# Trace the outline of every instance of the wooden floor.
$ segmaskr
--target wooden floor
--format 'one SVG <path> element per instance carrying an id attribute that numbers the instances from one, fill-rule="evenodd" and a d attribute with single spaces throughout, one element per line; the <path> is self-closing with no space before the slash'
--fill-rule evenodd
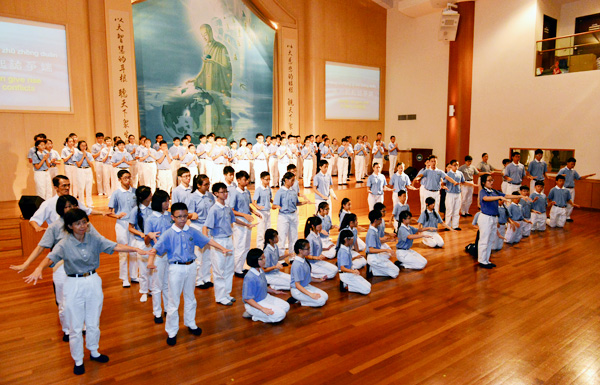
<path id="1" fill-rule="evenodd" d="M 397 279 L 374 278 L 371 295 L 365 296 L 339 292 L 338 278 L 316 285 L 329 293 L 329 301 L 323 308 L 315 309 L 293 305 L 282 324 L 267 325 L 242 318 L 241 279 L 234 278 L 233 295 L 239 299 L 232 308 L 214 304 L 213 290 L 197 290 L 197 323 L 205 331 L 201 337 L 194 337 L 181 328 L 175 348 L 166 346 L 164 325 L 154 325 L 150 301 L 140 304 L 137 286 L 124 290 L 119 284 L 117 255 L 104 257 L 99 271 L 104 287 L 104 309 L 101 319 L 100 351 L 111 357 L 108 365 L 90 362 L 86 351 L 86 375 L 75 378 L 68 344 L 63 342 L 53 296 L 51 272 L 47 270 L 42 282 L 35 286 L 26 286 L 19 275 L 7 267 L 23 260 L 20 256 L 3 256 L 0 272 L 0 318 L 0 383 L 111 383 L 116 382 L 166 384 L 265 384 L 321 384 L 596 384 L 600 383 L 600 265 L 597 258 L 600 241 L 600 212 L 576 209 L 573 222 L 561 230 L 549 229 L 493 254 L 492 260 L 499 267 L 492 270 L 479 269 L 463 247 L 475 239 L 475 230 L 467 219 L 461 219 L 462 232 L 442 233 L 447 245 L 442 249 L 428 249 L 417 240 L 415 249 L 430 261 L 424 271 L 402 271 Z M 416 193 L 411 195 L 412 211 L 417 211 Z M 360 223 L 366 225 L 366 210 L 361 210 Z M 0 211 L 4 218 L 12 208 L 2 207 Z"/>

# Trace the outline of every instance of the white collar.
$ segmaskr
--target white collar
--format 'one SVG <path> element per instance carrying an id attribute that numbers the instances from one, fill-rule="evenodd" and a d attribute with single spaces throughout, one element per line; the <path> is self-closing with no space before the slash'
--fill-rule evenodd
<path id="1" fill-rule="evenodd" d="M 255 274 L 256 276 L 260 276 L 260 272 L 259 268 L 251 268 L 250 271 L 251 272 Z"/>
<path id="2" fill-rule="evenodd" d="M 403 223 L 402 222 L 401 227 L 403 227 L 407 229 L 409 229 L 409 227 Z"/>
<path id="3" fill-rule="evenodd" d="M 160 217 L 164 215 L 163 214 L 159 212 L 155 211 L 152 211 L 152 215 L 156 217 Z"/>
<path id="4" fill-rule="evenodd" d="M 286 186 L 281 186 L 281 189 L 285 191 L 289 191 L 291 189 L 284 187 Z"/>
<path id="5" fill-rule="evenodd" d="M 131 187 L 127 190 L 126 190 L 121 186 L 120 185 L 119 190 L 121 190 L 123 192 L 130 192 L 132 191 L 132 187 L 130 186 Z"/>
<path id="6" fill-rule="evenodd" d="M 174 224 L 170 227 L 174 230 L 174 231 L 178 233 L 182 231 L 188 231 L 189 227 L 187 224 L 184 226 L 183 230 L 178 227 Z"/>
<path id="7" fill-rule="evenodd" d="M 267 244 L 266 248 L 271 248 L 269 249 L 275 250 L 275 246 L 271 245 L 272 244 Z"/>
<path id="8" fill-rule="evenodd" d="M 195 193 L 196 193 L 202 197 L 206 197 L 208 193 L 208 190 L 206 193 L 202 193 L 200 190 L 196 190 Z"/>
<path id="9" fill-rule="evenodd" d="M 191 186 L 188 185 L 186 188 L 183 184 L 179 184 L 178 188 L 179 187 L 181 187 L 183 190 L 188 191 L 186 190 L 191 190 Z"/>
<path id="10" fill-rule="evenodd" d="M 372 223 L 369 227 L 371 228 L 369 229 L 372 229 L 376 231 L 378 231 L 378 228 L 373 226 Z"/>
<path id="11" fill-rule="evenodd" d="M 304 263 L 305 261 L 305 259 L 297 255 L 295 258 L 294 262 L 299 262 Z"/>
<path id="12" fill-rule="evenodd" d="M 215 201 L 215 205 L 216 205 L 221 208 L 224 208 L 225 206 L 225 205 L 220 203 L 217 201 Z"/>
<path id="13" fill-rule="evenodd" d="M 239 193 L 244 193 L 245 191 L 246 190 L 242 190 L 238 185 L 236 188 L 237 191 L 241 192 Z"/>

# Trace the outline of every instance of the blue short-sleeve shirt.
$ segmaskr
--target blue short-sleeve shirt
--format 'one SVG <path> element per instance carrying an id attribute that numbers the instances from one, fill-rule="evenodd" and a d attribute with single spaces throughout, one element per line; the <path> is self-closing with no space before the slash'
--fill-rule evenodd
<path id="1" fill-rule="evenodd" d="M 202 234 L 197 230 L 187 225 L 182 229 L 173 224 L 168 230 L 160 234 L 159 238 L 154 247 L 159 255 L 166 253 L 170 264 L 177 262 L 188 262 L 195 259 L 194 248 L 196 246 L 202 248 L 209 243 L 210 239 Z"/>
<path id="2" fill-rule="evenodd" d="M 398 240 L 396 248 L 400 250 L 409 250 L 413 244 L 413 240 L 408 238 L 409 235 L 413 235 L 418 233 L 418 229 L 412 226 L 407 226 L 403 224 L 398 228 Z"/>
<path id="3" fill-rule="evenodd" d="M 301 283 L 299 284 L 304 287 L 308 286 L 311 282 L 311 269 L 310 264 L 306 262 L 303 258 L 297 256 L 294 261 L 292 265 L 290 274 L 291 276 L 291 288 L 296 288 L 295 282 Z"/>
<path id="4" fill-rule="evenodd" d="M 233 234 L 232 225 L 236 220 L 233 211 L 231 207 L 222 205 L 217 201 L 209 210 L 206 220 L 205 225 L 210 231 L 211 236 L 214 238 L 224 238 L 229 237 Z"/>
<path id="5" fill-rule="evenodd" d="M 423 225 L 423 227 L 432 227 L 437 229 L 439 223 L 443 223 L 442 219 L 438 213 L 434 211 L 430 211 L 426 209 L 421 214 L 417 222 Z"/>
<path id="6" fill-rule="evenodd" d="M 296 192 L 290 189 L 286 189 L 285 187 L 281 187 L 275 194 L 274 202 L 272 202 L 276 205 L 281 206 L 280 214 L 291 214 L 297 212 L 298 197 Z"/>
<path id="7" fill-rule="evenodd" d="M 244 278 L 242 292 L 242 298 L 245 303 L 249 300 L 253 300 L 257 302 L 264 300 L 267 296 L 267 282 L 265 274 L 261 269 L 252 268 L 247 273 Z"/>

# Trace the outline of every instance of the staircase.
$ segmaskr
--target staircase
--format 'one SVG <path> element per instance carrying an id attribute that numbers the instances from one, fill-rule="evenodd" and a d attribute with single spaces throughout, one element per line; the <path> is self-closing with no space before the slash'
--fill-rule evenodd
<path id="1" fill-rule="evenodd" d="M 0 259 L 11 257 L 18 257 L 22 256 L 22 245 L 21 243 L 20 218 L 0 218 Z"/>

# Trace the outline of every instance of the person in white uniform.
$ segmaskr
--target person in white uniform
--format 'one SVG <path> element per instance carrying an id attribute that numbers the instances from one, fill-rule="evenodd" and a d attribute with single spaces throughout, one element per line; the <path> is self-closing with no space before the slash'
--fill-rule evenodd
<path id="1" fill-rule="evenodd" d="M 271 223 L 272 193 L 270 186 L 271 176 L 267 171 L 263 171 L 260 175 L 261 183 L 256 186 L 252 202 L 259 211 L 262 217 L 259 222 L 257 228 L 256 244 L 257 248 L 264 247 L 264 241 L 265 231 L 271 227 Z"/>
<path id="2" fill-rule="evenodd" d="M 141 249 L 150 250 L 146 245 L 145 240 L 145 227 L 152 213 L 151 205 L 152 197 L 152 193 L 149 187 L 141 185 L 135 191 L 136 202 L 135 206 L 125 218 L 129 224 L 129 236 L 130 246 Z M 148 256 L 137 254 L 137 264 L 139 272 L 139 293 L 142 294 L 140 298 L 140 302 L 146 302 L 150 287 L 150 272 L 147 267 L 148 261 Z"/>
<path id="3" fill-rule="evenodd" d="M 367 233 L 366 240 L 367 266 L 367 278 L 371 278 L 373 276 L 388 276 L 395 279 L 399 273 L 399 267 L 390 261 L 393 253 L 389 247 L 382 247 L 378 228 L 382 220 L 382 215 L 380 211 L 376 210 L 369 211 L 369 220 L 371 224 Z"/>
<path id="4" fill-rule="evenodd" d="M 249 251 L 246 258 L 246 262 L 250 268 L 249 272 L 245 275 L 242 290 L 242 297 L 245 307 L 244 318 L 250 318 L 254 321 L 260 321 L 266 323 L 276 323 L 282 321 L 285 317 L 291 306 L 285 301 L 279 298 L 273 296 L 270 294 L 283 294 L 281 291 L 268 287 L 265 268 L 266 257 L 261 249 L 255 248 Z"/>
<path id="5" fill-rule="evenodd" d="M 46 139 L 38 139 L 35 143 L 36 150 L 31 158 L 34 174 L 34 179 L 37 196 L 45 200 L 52 197 L 51 186 L 50 175 L 48 171 L 50 166 L 50 153 L 46 149 Z"/>
<path id="6" fill-rule="evenodd" d="M 100 154 L 97 159 L 102 163 L 102 178 L 103 188 L 105 195 L 110 196 L 115 188 L 117 187 L 112 184 L 112 168 L 111 158 L 114 151 L 111 137 L 105 137 L 105 147 L 101 150 Z"/>
<path id="7" fill-rule="evenodd" d="M 191 195 L 189 199 L 188 209 L 191 216 L 190 226 L 201 232 L 202 232 L 210 209 L 215 203 L 215 196 L 209 191 L 210 187 L 210 181 L 207 175 L 201 174 L 196 177 L 194 181 Z M 211 268 L 210 251 L 207 247 L 203 248 L 196 247 L 195 252 L 197 268 L 196 283 L 196 287 L 200 289 L 207 289 L 214 286 L 211 280 Z"/>
<path id="8" fill-rule="evenodd" d="M 157 175 L 157 188 L 165 191 L 170 194 L 173 187 L 173 180 L 171 172 L 171 164 L 173 160 L 169 152 L 168 145 L 164 140 L 160 142 L 160 147 L 156 155 Z"/>
<path id="9" fill-rule="evenodd" d="M 332 197 L 337 200 L 337 197 L 333 189 L 333 185 L 332 178 L 328 171 L 330 166 L 328 161 L 324 160 L 320 160 L 318 164 L 320 172 L 315 175 L 313 179 L 313 183 L 314 185 L 312 189 L 315 195 L 315 212 L 318 212 L 318 207 L 321 202 L 325 202 L 330 205 L 332 204 L 331 199 Z"/>
<path id="10" fill-rule="evenodd" d="M 567 209 L 569 204 L 573 207 L 581 207 L 573 202 L 570 191 L 564 187 L 566 179 L 564 175 L 556 175 L 556 186 L 551 189 L 548 195 L 548 201 L 551 206 L 550 215 L 546 222 L 549 227 L 564 227 L 568 213 Z"/>
<path id="11" fill-rule="evenodd" d="M 584 180 L 593 176 L 597 174 L 595 173 L 589 174 L 581 176 L 579 174 L 574 168 L 576 164 L 576 159 L 572 157 L 567 160 L 566 166 L 559 170 L 558 175 L 564 175 L 565 177 L 564 187 L 569 191 L 571 199 L 574 203 L 575 199 L 575 180 Z M 568 204 L 566 214 L 567 218 L 566 222 L 572 222 L 571 215 L 572 211 L 575 206 Z"/>
<path id="12" fill-rule="evenodd" d="M 325 277 L 328 279 L 334 278 L 338 271 L 337 267 L 327 261 L 327 257 L 323 253 L 324 250 L 321 239 L 320 234 L 322 230 L 322 221 L 318 216 L 314 216 L 307 219 L 304 231 L 305 238 L 309 241 L 311 248 L 310 255 L 306 258 L 311 266 L 311 273 L 315 278 Z M 333 243 L 330 243 L 327 250 L 334 248 Z"/>
<path id="13" fill-rule="evenodd" d="M 316 307 L 321 307 L 325 305 L 328 299 L 328 294 L 324 291 L 311 285 L 311 281 L 320 282 L 326 280 L 326 277 L 318 278 L 314 278 L 311 273 L 311 265 L 305 260 L 310 254 L 311 247 L 309 241 L 305 239 L 300 239 L 295 242 L 294 249 L 296 256 L 291 268 L 291 278 L 290 289 L 292 297 L 288 298 L 288 303 L 292 304 L 298 302 L 303 306 Z"/>
<path id="14" fill-rule="evenodd" d="M 92 169 L 93 159 L 92 154 L 88 150 L 86 141 L 78 141 L 78 152 L 74 155 L 74 159 L 77 169 L 77 177 L 78 181 L 77 183 L 79 200 L 80 198 L 83 202 L 85 197 L 85 202 L 88 207 L 93 207 L 92 193 L 93 175 Z"/>
<path id="15" fill-rule="evenodd" d="M 307 202 L 300 202 L 296 191 L 292 189 L 295 181 L 295 177 L 293 173 L 287 172 L 283 177 L 281 182 L 282 184 L 281 188 L 276 192 L 273 203 L 273 209 L 278 209 L 279 211 L 277 222 L 277 227 L 281 235 L 279 245 L 279 249 L 282 253 L 285 249 L 286 242 L 288 242 L 290 249 L 293 246 L 298 238 L 298 233 L 299 219 L 297 213 L 297 207 L 306 204 Z"/>
<path id="16" fill-rule="evenodd" d="M 74 155 L 77 150 L 74 144 L 74 140 L 71 136 L 65 139 L 65 146 L 62 150 L 61 157 L 64 163 L 64 168 L 66 177 L 71 181 L 71 186 L 69 194 L 77 197 L 76 174 L 76 168 L 74 160 Z"/>
<path id="17" fill-rule="evenodd" d="M 441 218 L 439 212 L 435 210 L 435 199 L 429 196 L 425 201 L 426 207 L 425 211 L 422 212 L 418 220 L 419 228 L 424 230 L 426 235 L 431 237 L 423 239 L 423 243 L 428 246 L 434 248 L 438 247 L 440 248 L 444 246 L 444 241 L 438 233 L 438 224 L 442 224 L 448 231 L 456 231 L 446 224 Z"/>
<path id="18" fill-rule="evenodd" d="M 305 137 L 305 144 L 301 152 L 301 156 L 303 163 L 303 182 L 304 188 L 311 188 L 311 181 L 313 176 L 312 174 L 313 168 L 313 164 L 315 156 L 309 137 Z"/>
<path id="19" fill-rule="evenodd" d="M 392 191 L 394 190 L 387 187 L 387 182 L 384 175 L 380 173 L 381 167 L 380 163 L 374 162 L 373 165 L 373 173 L 369 176 L 367 180 L 367 184 L 368 200 L 369 210 L 372 210 L 376 202 L 384 203 L 384 191 Z"/>
<path id="20" fill-rule="evenodd" d="M 339 269 L 340 285 L 340 291 L 343 292 L 347 291 L 359 293 L 365 295 L 369 294 L 371 290 L 371 284 L 364 278 L 360 275 L 360 271 L 352 267 L 352 251 L 351 249 L 354 243 L 354 235 L 352 231 L 348 230 L 344 230 L 339 233 L 340 245 L 337 251 L 337 264 Z"/>
<path id="21" fill-rule="evenodd" d="M 104 190 L 104 185 L 103 174 L 104 162 L 100 161 L 100 157 L 102 150 L 106 147 L 104 141 L 104 134 L 100 132 L 95 135 L 96 139 L 96 143 L 91 146 L 91 153 L 94 160 L 94 164 L 96 176 L 96 183 L 98 194 L 99 196 L 106 195 L 108 192 Z"/>
<path id="22" fill-rule="evenodd" d="M 64 293 L 65 307 L 69 324 L 69 341 L 72 358 L 75 362 L 73 374 L 80 375 L 85 373 L 83 343 L 82 333 L 84 322 L 86 326 L 86 346 L 90 353 L 90 360 L 102 363 L 109 362 L 109 357 L 98 352 L 100 335 L 99 322 L 103 304 L 102 281 L 96 271 L 99 267 L 100 253 L 127 252 L 147 253 L 146 251 L 113 242 L 96 233 L 88 232 L 89 222 L 87 214 L 82 209 L 72 209 L 64 214 L 64 228 L 68 235 L 60 241 L 30 276 L 26 278 L 26 283 L 35 282 L 42 277 L 43 269 L 64 260 L 64 267 L 67 277 L 64 287 Z"/>
<path id="23" fill-rule="evenodd" d="M 399 150 L 398 143 L 396 143 L 396 139 L 394 135 L 390 137 L 390 142 L 387 146 L 387 150 L 389 158 L 389 168 L 388 170 L 390 176 L 394 171 L 396 169 L 396 165 L 398 153 Z"/>
<path id="24" fill-rule="evenodd" d="M 426 239 L 431 238 L 429 234 L 424 233 L 425 229 L 419 229 L 410 225 L 412 215 L 410 211 L 402 211 L 399 215 L 398 241 L 396 247 L 396 253 L 397 263 L 404 268 L 418 270 L 422 269 L 427 265 L 427 260 L 422 255 L 415 251 L 411 250 L 414 240 L 419 238 Z"/>
<path id="25" fill-rule="evenodd" d="M 329 259 L 333 259 L 336 255 L 336 251 L 335 247 L 329 247 L 331 246 L 335 246 L 333 242 L 330 237 L 330 230 L 334 227 L 332 224 L 332 220 L 329 214 L 330 208 L 329 204 L 326 202 L 321 202 L 318 206 L 316 215 L 321 219 L 322 223 L 322 228 L 320 234 L 321 239 L 323 248 L 323 254 Z"/>
<path id="26" fill-rule="evenodd" d="M 264 238 L 264 245 L 265 265 L 263 269 L 265 272 L 268 284 L 274 289 L 279 290 L 290 290 L 290 275 L 282 271 L 284 265 L 279 261 L 289 256 L 289 253 L 280 254 L 277 244 L 279 240 L 278 232 L 273 229 L 267 229 Z"/>
<path id="27" fill-rule="evenodd" d="M 454 159 L 449 162 L 451 169 L 446 174 L 458 184 L 447 184 L 445 204 L 446 209 L 445 216 L 445 221 L 446 225 L 456 230 L 462 230 L 459 226 L 461 203 L 461 190 L 466 182 L 465 178 L 461 171 L 458 170 L 458 162 Z"/>

